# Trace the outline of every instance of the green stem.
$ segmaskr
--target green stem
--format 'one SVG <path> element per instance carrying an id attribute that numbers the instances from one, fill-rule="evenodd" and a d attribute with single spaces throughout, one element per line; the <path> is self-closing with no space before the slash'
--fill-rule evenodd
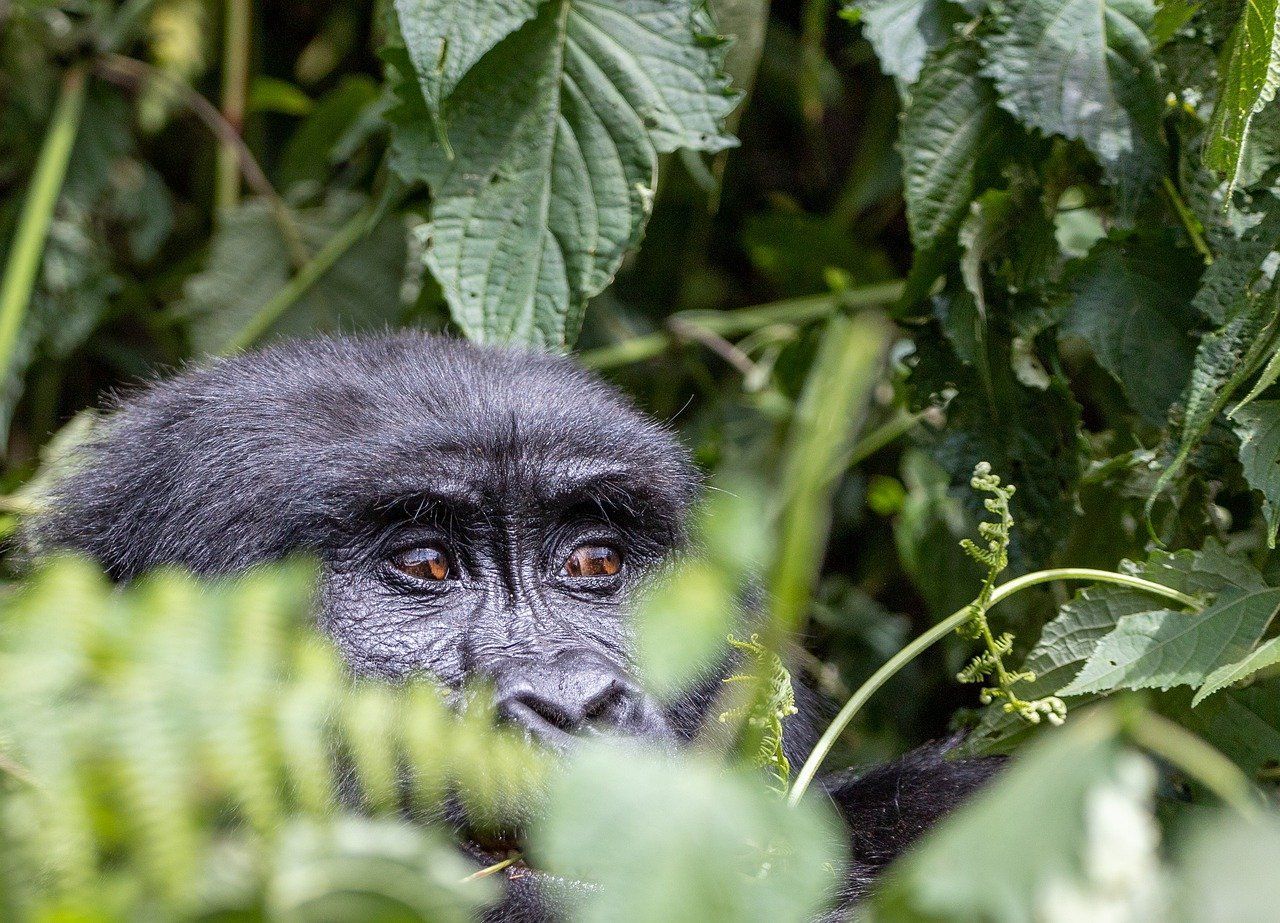
<path id="1" fill-rule="evenodd" d="M 250 59 L 250 37 L 252 26 L 252 0 L 226 0 L 223 41 L 221 115 L 242 137 L 247 106 Z M 240 152 L 235 145 L 224 142 L 219 147 L 215 172 L 214 202 L 217 212 L 234 207 L 240 199 Z"/>
<path id="2" fill-rule="evenodd" d="M 1203 235 L 1203 228 L 1201 222 L 1189 208 L 1168 176 L 1163 176 L 1162 181 L 1162 187 L 1189 236 L 1195 248 L 1201 255 L 1206 265 L 1211 265 L 1213 261 L 1213 255 Z"/>
<path id="3" fill-rule="evenodd" d="M 840 734 L 875 692 L 922 652 L 972 618 L 971 606 L 966 605 L 923 633 L 899 651 L 855 691 L 823 734 L 798 774 L 789 796 L 789 804 L 794 805 L 798 803 Z M 1089 568 L 1059 568 L 1034 572 L 1011 580 L 996 588 L 991 594 L 988 607 L 992 607 L 1004 599 L 1032 586 L 1063 580 L 1079 580 L 1120 585 L 1176 601 L 1192 608 L 1199 609 L 1201 603 L 1193 597 L 1158 583 L 1134 576 Z"/>
<path id="4" fill-rule="evenodd" d="M 1209 744 L 1176 723 L 1158 714 L 1143 709 L 1126 721 L 1126 728 L 1135 743 L 1173 765 L 1190 777 L 1198 781 L 1246 819 L 1257 818 L 1259 811 L 1253 786 L 1237 765 Z"/>
<path id="5" fill-rule="evenodd" d="M 840 310 L 850 310 L 888 304 L 901 297 L 902 285 L 901 281 L 891 281 L 838 292 L 792 299 L 754 307 L 725 311 L 686 311 L 672 316 L 681 323 L 695 326 L 724 337 L 740 335 L 775 324 L 804 324 L 823 319 Z M 579 359 L 587 367 L 600 370 L 636 363 L 660 355 L 682 339 L 675 332 L 667 331 L 636 337 L 580 354 Z"/>
<path id="6" fill-rule="evenodd" d="M 70 156 L 79 127 L 86 91 L 86 71 L 83 65 L 75 65 L 65 72 L 48 131 L 41 148 L 28 194 L 14 235 L 0 288 L 0 382 L 6 382 L 14 367 L 16 347 L 31 300 L 45 248 L 52 219 L 63 185 Z"/>
<path id="7" fill-rule="evenodd" d="M 376 210 L 376 203 L 371 203 L 354 214 L 296 274 L 276 292 L 222 349 L 223 354 L 240 351 L 251 346 L 313 285 L 365 234 Z"/>

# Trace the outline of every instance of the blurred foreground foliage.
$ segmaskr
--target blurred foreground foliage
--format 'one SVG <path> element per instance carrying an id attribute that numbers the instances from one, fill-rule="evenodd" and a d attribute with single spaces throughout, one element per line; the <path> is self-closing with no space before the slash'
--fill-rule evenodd
<path id="1" fill-rule="evenodd" d="M 306 623 L 306 568 L 265 571 L 238 585 L 205 586 L 171 573 L 118 593 L 77 562 L 12 578 L 1 637 L 3 908 L 17 918 L 464 916 L 493 894 L 434 826 L 402 819 L 446 789 L 484 804 L 516 785 L 545 822 L 531 843 L 539 861 L 601 884 L 573 912 L 597 919 L 802 919 L 824 898 L 840 861 L 817 807 L 787 810 L 772 789 L 792 785 L 769 737 L 785 697 L 769 655 L 796 641 L 785 662 L 849 707 L 832 733 L 830 767 L 879 759 L 953 728 L 972 728 L 968 748 L 1015 753 L 1008 776 L 920 844 L 868 912 L 883 919 L 1273 919 L 1280 772 L 1280 561 L 1274 550 L 1280 505 L 1280 202 L 1280 15 L 1274 0 L 987 0 L 800 0 L 552 0 L 494 3 L 453 0 L 0 0 L 0 429 L 6 433 L 4 529 L 15 529 L 106 393 L 190 360 L 306 332 L 412 325 L 495 342 L 571 348 L 679 429 L 716 485 L 701 525 L 704 553 L 651 593 L 638 615 L 640 659 L 658 693 L 725 649 L 743 576 L 764 575 L 768 601 L 757 680 L 727 711 L 736 762 L 766 764 L 769 779 L 691 755 L 669 762 L 593 748 L 544 787 L 545 761 L 492 728 L 482 709 L 454 714 L 431 688 L 353 685 Z M 978 462 L 1016 489 L 1002 577 L 1028 584 L 993 610 L 980 644 L 948 630 L 968 621 L 984 570 L 958 546 L 987 515 L 970 479 Z M 1066 727 L 1035 726 L 954 680 L 975 657 L 1019 702 L 1062 700 Z M 1044 569 L 1096 568 L 1113 576 L 1073 593 Z M 625 852 L 599 849 L 602 829 L 632 844 Z"/>

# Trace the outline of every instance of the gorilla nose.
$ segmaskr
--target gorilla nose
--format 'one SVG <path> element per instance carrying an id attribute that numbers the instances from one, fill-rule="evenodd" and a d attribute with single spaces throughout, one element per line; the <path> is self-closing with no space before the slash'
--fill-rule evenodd
<path id="1" fill-rule="evenodd" d="M 497 679 L 496 708 L 501 717 L 521 727 L 545 743 L 565 743 L 570 736 L 604 732 L 643 734 L 655 732 L 656 707 L 619 670 L 591 658 L 547 665 L 522 664 L 502 672 Z"/>

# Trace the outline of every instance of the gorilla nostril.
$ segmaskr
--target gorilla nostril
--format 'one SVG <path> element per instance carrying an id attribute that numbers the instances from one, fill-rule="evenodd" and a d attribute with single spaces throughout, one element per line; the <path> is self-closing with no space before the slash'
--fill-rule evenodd
<path id="1" fill-rule="evenodd" d="M 499 711 L 506 717 L 536 732 L 552 729 L 573 734 L 577 729 L 580 721 L 557 702 L 532 690 L 526 690 L 506 699 L 499 703 Z"/>
<path id="2" fill-rule="evenodd" d="M 633 697 L 627 685 L 618 680 L 613 680 L 595 696 L 586 702 L 583 709 L 583 719 L 585 724 L 593 726 L 616 726 L 623 725 L 630 714 Z"/>

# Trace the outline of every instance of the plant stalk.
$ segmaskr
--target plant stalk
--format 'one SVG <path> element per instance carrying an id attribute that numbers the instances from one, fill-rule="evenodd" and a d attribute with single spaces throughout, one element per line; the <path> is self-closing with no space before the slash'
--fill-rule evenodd
<path id="1" fill-rule="evenodd" d="M 252 26 L 252 0 L 226 0 L 223 37 L 221 113 L 226 122 L 233 126 L 237 134 L 243 136 L 247 102 L 250 60 L 250 42 Z M 221 211 L 238 205 L 240 197 L 240 152 L 235 145 L 224 141 L 219 147 L 216 165 L 214 196 L 215 210 Z"/>
<path id="2" fill-rule="evenodd" d="M 1244 818 L 1252 820 L 1258 818 L 1259 810 L 1254 788 L 1239 767 L 1212 746 L 1180 725 L 1158 714 L 1144 710 L 1125 721 L 1125 726 L 1135 743 L 1171 764 L 1190 777 L 1198 781 Z"/>
<path id="3" fill-rule="evenodd" d="M 64 182 L 70 157 L 79 128 L 86 93 L 87 75 L 84 65 L 74 65 L 65 72 L 48 131 L 41 147 L 30 187 L 14 234 L 0 287 L 0 382 L 6 382 L 13 369 L 17 344 L 28 311 L 42 261 L 53 216 Z"/>
<path id="4" fill-rule="evenodd" d="M 903 282 L 891 281 L 837 292 L 786 300 L 759 306 L 726 311 L 684 311 L 671 316 L 676 326 L 692 325 L 723 337 L 735 336 L 777 324 L 805 324 L 825 318 L 837 311 L 874 307 L 895 302 L 901 297 Z M 656 357 L 686 339 L 673 329 L 669 320 L 667 331 L 633 337 L 612 345 L 580 353 L 579 359 L 586 367 L 601 370 L 632 364 Z"/>
<path id="5" fill-rule="evenodd" d="M 899 651 L 856 690 L 827 728 L 797 775 L 788 799 L 792 806 L 798 804 L 838 737 L 875 692 L 898 672 L 925 650 L 972 618 L 971 606 L 966 605 L 923 633 Z M 1007 581 L 992 592 L 988 605 L 988 609 L 1004 599 L 1032 586 L 1063 580 L 1080 580 L 1124 586 L 1178 602 L 1197 611 L 1201 605 L 1195 598 L 1153 581 L 1125 574 L 1087 568 L 1059 568 L 1035 572 Z"/>

